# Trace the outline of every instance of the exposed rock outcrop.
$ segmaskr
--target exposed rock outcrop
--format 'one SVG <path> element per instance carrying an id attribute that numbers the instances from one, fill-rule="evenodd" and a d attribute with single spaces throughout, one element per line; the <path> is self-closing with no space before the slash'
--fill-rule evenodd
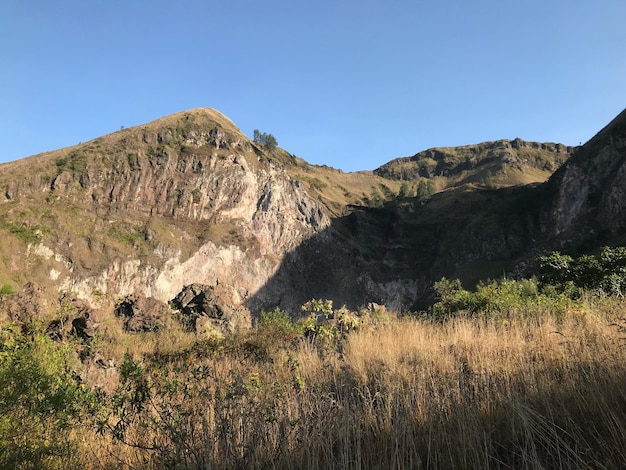
<path id="1" fill-rule="evenodd" d="M 574 149 L 563 145 L 504 140 L 463 147 L 430 149 L 409 158 L 395 160 L 375 171 L 354 175 L 323 171 L 280 149 L 270 150 L 247 139 L 232 122 L 214 110 L 196 109 L 120 131 L 77 146 L 3 165 L 0 174 L 0 229 L 7 236 L 0 265 L 12 278 L 33 279 L 54 291 L 71 291 L 94 307 L 102 299 L 126 298 L 117 308 L 129 331 L 149 331 L 158 328 L 166 314 L 146 302 L 175 300 L 187 326 L 192 330 L 215 329 L 225 332 L 250 323 L 249 315 L 279 306 L 295 313 L 310 298 L 329 298 L 352 309 L 372 301 L 394 309 L 408 308 L 442 275 L 471 282 L 512 272 L 539 250 L 558 246 L 559 241 L 589 239 L 601 232 L 618 234 L 626 228 L 626 185 L 624 113 L 563 164 Z M 432 187 L 440 190 L 429 199 L 411 198 L 418 188 L 417 178 L 437 178 Z M 72 317 L 76 334 L 89 338 L 92 314 Z M 384 194 L 384 207 L 366 207 L 375 191 Z M 17 314 L 17 308 L 9 309 L 11 317 L 37 315 L 32 306 Z M 561 165 L 560 169 L 547 185 L 538 185 Z"/>
<path id="2" fill-rule="evenodd" d="M 224 300 L 224 295 L 229 290 L 219 286 L 211 286 L 199 284 L 186 285 L 182 290 L 171 302 L 172 306 L 180 311 L 180 317 L 183 323 L 190 331 L 203 332 L 216 331 L 223 334 L 232 332 L 239 328 L 249 328 L 251 323 L 250 313 L 245 308 L 236 306 Z M 223 291 L 220 297 L 219 291 Z"/>
<path id="3" fill-rule="evenodd" d="M 44 288 L 28 281 L 17 293 L 6 296 L 2 302 L 2 306 L 11 321 L 24 322 L 43 317 L 46 312 L 47 302 L 45 301 Z"/>
<path id="4" fill-rule="evenodd" d="M 124 320 L 124 330 L 135 333 L 155 331 L 164 325 L 166 317 L 169 313 L 168 307 L 163 303 L 153 298 L 148 298 L 141 295 L 133 294 L 125 297 L 115 306 L 115 314 Z"/>
<path id="5" fill-rule="evenodd" d="M 34 271 L 49 284 L 60 290 L 72 291 L 93 304 L 97 301 L 94 292 L 117 297 L 135 294 L 167 302 L 187 284 L 202 283 L 219 278 L 236 287 L 239 302 L 259 289 L 276 271 L 282 258 L 305 240 L 324 230 L 331 223 L 323 206 L 309 196 L 301 185 L 290 177 L 282 165 L 252 143 L 226 118 L 214 110 L 199 109 L 164 118 L 144 126 L 127 129 L 72 148 L 12 163 L 6 169 L 4 177 L 16 176 L 6 186 L 6 200 L 31 199 L 49 218 L 19 222 L 19 233 L 32 242 L 27 251 Z M 25 179 L 17 176 L 27 170 L 37 176 Z M 54 235 L 42 237 L 43 231 Z"/>
<path id="6" fill-rule="evenodd" d="M 600 235 L 614 234 L 626 228 L 626 109 L 580 149 L 574 155 L 550 180 L 548 187 L 550 198 L 543 211 L 545 233 L 552 237 L 558 237 L 565 243 L 578 242 Z"/>

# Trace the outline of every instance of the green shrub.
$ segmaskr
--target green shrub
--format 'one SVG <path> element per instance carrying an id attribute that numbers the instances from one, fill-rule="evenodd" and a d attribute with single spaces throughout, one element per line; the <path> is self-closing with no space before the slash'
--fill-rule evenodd
<path id="1" fill-rule="evenodd" d="M 3 284 L 0 288 L 0 302 L 2 302 L 3 301 L 5 296 L 10 295 L 15 293 L 15 291 L 12 285 L 10 284 Z"/>
<path id="2" fill-rule="evenodd" d="M 606 295 L 612 295 L 623 296 L 626 286 L 626 247 L 603 247 L 597 255 L 583 255 L 577 258 L 562 254 L 557 251 L 545 256 L 539 257 L 538 261 L 540 266 L 540 280 L 543 285 L 553 285 L 561 292 L 579 297 L 583 289 Z"/>
<path id="3" fill-rule="evenodd" d="M 90 392 L 77 381 L 73 368 L 74 359 L 68 346 L 55 344 L 49 337 L 41 334 L 26 337 L 17 326 L 8 326 L 0 331 L 0 468 L 74 468 L 78 465 L 75 442 L 70 437 L 70 429 L 79 425 L 85 411 L 93 401 Z"/>
<path id="4" fill-rule="evenodd" d="M 431 182 L 420 178 L 416 191 L 416 197 L 419 203 L 423 205 L 431 198 L 435 191 L 435 188 Z"/>
<path id="5" fill-rule="evenodd" d="M 275 309 L 269 312 L 262 311 L 258 325 L 258 329 L 263 333 L 271 333 L 272 335 L 284 338 L 293 336 L 299 334 L 299 329 L 293 322 L 288 313 L 277 306 Z"/>
<path id="6" fill-rule="evenodd" d="M 465 290 L 458 279 L 452 280 L 443 278 L 433 286 L 437 296 L 437 302 L 431 307 L 431 313 L 437 318 L 444 318 L 453 314 L 462 313 L 473 315 L 478 314 L 518 316 L 526 316 L 548 311 L 555 313 L 564 313 L 572 303 L 571 297 L 559 291 L 541 286 L 536 279 L 529 279 L 513 280 L 505 279 L 480 283 L 477 287 L 475 293 Z"/>

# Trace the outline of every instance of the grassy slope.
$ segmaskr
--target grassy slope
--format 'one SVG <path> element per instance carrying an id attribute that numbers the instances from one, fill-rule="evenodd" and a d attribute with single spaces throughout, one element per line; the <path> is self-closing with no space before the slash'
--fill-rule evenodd
<path id="1" fill-rule="evenodd" d="M 195 347 L 179 336 L 184 352 L 171 342 L 164 347 L 154 343 L 141 359 L 152 396 L 150 407 L 144 413 L 144 425 L 134 420 L 125 437 L 139 447 L 133 448 L 92 432 L 80 433 L 83 460 L 89 467 L 110 464 L 160 468 L 186 464 L 190 468 L 359 468 L 366 469 L 407 468 L 621 468 L 626 462 L 624 428 L 626 424 L 626 407 L 622 321 L 626 306 L 622 300 L 591 301 L 571 309 L 554 312 L 538 307 L 530 314 L 503 311 L 492 317 L 456 318 L 440 323 L 417 319 L 396 320 L 380 315 L 363 318 L 369 323 L 336 345 L 298 340 L 277 330 L 260 330 L 223 341 L 196 339 Z"/>
<path id="2" fill-rule="evenodd" d="M 443 189 L 468 184 L 476 184 L 494 188 L 543 182 L 566 160 L 574 149 L 558 144 L 525 142 L 518 139 L 514 141 L 504 140 L 464 146 L 433 148 L 418 153 L 412 157 L 399 158 L 391 161 L 375 170 L 376 174 L 392 179 L 411 181 L 424 177 L 436 181 L 438 189 Z"/>

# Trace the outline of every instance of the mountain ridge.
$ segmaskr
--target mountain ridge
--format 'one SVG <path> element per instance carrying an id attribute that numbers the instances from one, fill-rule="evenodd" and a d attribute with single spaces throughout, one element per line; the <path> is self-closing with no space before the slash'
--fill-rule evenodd
<path id="1" fill-rule="evenodd" d="M 542 184 L 555 169 L 567 167 L 566 157 L 590 152 L 591 142 L 580 148 L 505 139 L 468 146 L 429 149 L 407 158 L 393 160 L 375 171 L 347 173 L 327 166 L 312 165 L 280 148 L 270 149 L 247 138 L 232 121 L 214 109 L 195 108 L 72 146 L 0 165 L 0 228 L 6 235 L 0 247 L 0 281 L 18 286 L 32 280 L 46 287 L 52 300 L 58 291 L 71 291 L 93 305 L 111 306 L 118 297 L 136 293 L 168 302 L 187 284 L 226 285 L 227 301 L 248 307 L 254 314 L 279 305 L 296 314 L 300 303 L 314 297 L 332 298 L 353 308 L 373 301 L 400 309 L 411 308 L 440 275 L 461 277 L 469 282 L 519 269 L 539 247 L 534 240 L 546 234 L 545 248 L 555 245 L 547 240 L 559 236 L 548 229 L 551 223 L 544 195 L 558 193 L 551 183 Z M 418 194 L 422 185 L 431 184 L 428 195 Z"/>

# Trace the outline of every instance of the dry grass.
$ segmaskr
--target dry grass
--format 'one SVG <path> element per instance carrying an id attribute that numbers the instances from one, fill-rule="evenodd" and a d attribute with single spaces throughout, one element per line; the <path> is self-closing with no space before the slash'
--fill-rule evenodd
<path id="1" fill-rule="evenodd" d="M 134 422 L 126 439 L 156 449 L 144 451 L 117 443 L 107 437 L 86 436 L 86 465 L 98 468 L 309 468 L 616 468 L 626 466 L 626 377 L 622 325 L 626 303 L 607 301 L 578 312 L 521 319 L 459 318 L 440 323 L 410 318 L 352 334 L 337 347 L 320 347 L 307 341 L 268 343 L 254 333 L 219 342 L 202 342 L 179 354 L 160 355 L 148 375 L 152 388 L 151 402 L 143 415 L 144 423 Z M 185 391 L 163 393 L 163 386 L 175 379 L 188 385 Z"/>

